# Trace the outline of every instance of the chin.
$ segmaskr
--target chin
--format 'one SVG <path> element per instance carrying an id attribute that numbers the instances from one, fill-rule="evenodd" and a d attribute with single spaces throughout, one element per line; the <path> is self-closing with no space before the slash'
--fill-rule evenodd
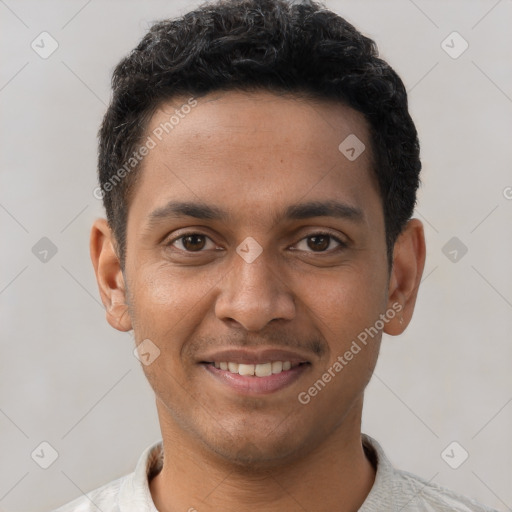
<path id="1" fill-rule="evenodd" d="M 268 470 L 278 466 L 284 462 L 291 454 L 294 450 L 283 450 L 282 444 L 278 452 L 273 448 L 259 446 L 247 441 L 242 444 L 234 447 L 232 443 L 229 447 L 225 446 L 217 446 L 215 451 L 227 464 L 237 466 L 239 471 L 246 471 L 251 472 Z"/>
<path id="2" fill-rule="evenodd" d="M 292 460 L 295 454 L 303 456 L 305 443 L 301 442 L 296 433 L 283 431 L 278 432 L 275 430 L 265 434 L 265 429 L 256 429 L 249 431 L 240 429 L 228 435 L 225 429 L 220 429 L 213 438 L 205 439 L 205 443 L 208 447 L 212 451 L 226 463 L 230 465 L 236 465 L 241 471 L 246 470 L 250 471 L 267 470 Z"/>

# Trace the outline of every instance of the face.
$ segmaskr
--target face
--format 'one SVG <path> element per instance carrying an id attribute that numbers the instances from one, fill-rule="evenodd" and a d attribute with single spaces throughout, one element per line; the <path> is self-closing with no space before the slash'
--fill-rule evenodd
<path id="1" fill-rule="evenodd" d="M 145 158 L 130 207 L 127 228 L 126 267 L 122 277 L 128 311 L 122 326 L 134 329 L 137 344 L 144 341 L 146 364 L 142 366 L 155 392 L 162 429 L 177 433 L 210 453 L 238 463 L 289 460 L 303 455 L 343 429 L 355 410 L 359 416 L 363 392 L 375 366 L 382 330 L 398 321 L 399 313 L 390 289 L 382 204 L 371 166 L 371 144 L 365 118 L 344 105 L 274 95 L 268 92 L 251 93 L 224 92 L 207 95 L 160 140 Z M 164 103 L 152 118 L 146 136 L 152 135 L 183 102 Z M 339 150 L 340 143 L 354 134 L 367 148 L 355 159 L 362 146 Z"/>

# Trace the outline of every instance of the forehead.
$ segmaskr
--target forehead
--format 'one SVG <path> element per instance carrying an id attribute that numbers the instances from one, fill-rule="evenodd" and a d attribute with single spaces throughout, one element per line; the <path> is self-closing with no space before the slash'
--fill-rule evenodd
<path id="1" fill-rule="evenodd" d="M 258 146 L 266 152 L 277 149 L 287 152 L 295 151 L 304 154 L 311 150 L 318 150 L 315 158 L 320 159 L 325 152 L 338 155 L 340 143 L 349 135 L 356 135 L 360 139 L 368 140 L 368 126 L 362 114 L 339 102 L 315 99 L 291 94 L 278 94 L 267 91 L 250 92 L 232 91 L 218 91 L 197 99 L 182 97 L 171 102 L 161 104 L 148 124 L 147 135 L 153 137 L 156 142 L 172 146 L 172 140 L 179 138 L 181 143 L 189 143 L 175 149 L 183 153 L 188 152 L 189 157 L 203 157 L 200 151 L 212 145 L 213 140 L 230 142 L 212 149 L 236 152 L 237 148 Z M 368 150 L 363 158 L 371 156 Z M 190 107 L 193 102 L 196 106 Z"/>
<path id="2" fill-rule="evenodd" d="M 248 218 L 261 218 L 267 210 L 275 220 L 278 207 L 295 203 L 302 197 L 312 201 L 327 199 L 339 199 L 350 205 L 364 204 L 370 196 L 380 203 L 372 170 L 372 159 L 368 125 L 361 114 L 343 104 L 264 92 L 238 92 L 230 91 L 213 93 L 197 99 L 182 97 L 161 105 L 149 122 L 144 139 L 152 142 L 153 147 L 143 159 L 137 187 L 130 210 L 130 216 L 147 216 L 150 209 L 163 206 L 173 199 L 221 205 L 230 212 L 234 211 Z"/>

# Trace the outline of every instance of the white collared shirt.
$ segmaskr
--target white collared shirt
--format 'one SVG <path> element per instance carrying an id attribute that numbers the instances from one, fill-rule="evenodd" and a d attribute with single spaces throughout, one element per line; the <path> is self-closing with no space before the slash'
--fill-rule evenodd
<path id="1" fill-rule="evenodd" d="M 367 454 L 376 464 L 375 481 L 359 512 L 382 512 L 386 511 L 401 512 L 498 512 L 480 504 L 473 500 L 425 480 L 413 474 L 395 469 L 387 458 L 378 442 L 366 434 L 362 434 L 363 445 Z M 146 449 L 140 457 L 134 472 L 86 494 L 53 512 L 137 512 L 158 512 L 152 499 L 149 487 L 149 480 L 161 470 L 163 462 L 163 444 L 159 442 Z"/>

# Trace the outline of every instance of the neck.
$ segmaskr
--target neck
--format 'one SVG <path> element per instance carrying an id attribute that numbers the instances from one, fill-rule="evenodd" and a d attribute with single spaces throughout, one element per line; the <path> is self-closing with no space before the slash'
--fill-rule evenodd
<path id="1" fill-rule="evenodd" d="M 369 493 L 375 479 L 375 470 L 366 457 L 362 446 L 360 424 L 362 400 L 353 407 L 336 430 L 319 445 L 313 448 L 307 455 L 288 460 L 264 469 L 258 469 L 232 464 L 209 451 L 171 422 L 163 421 L 160 411 L 164 451 L 164 463 L 162 471 L 150 482 L 151 495 L 159 512 L 191 511 L 210 512 L 221 510 L 243 510 L 249 512 L 264 510 L 268 512 L 292 512 L 305 510 L 350 512 L 358 510 Z"/>

